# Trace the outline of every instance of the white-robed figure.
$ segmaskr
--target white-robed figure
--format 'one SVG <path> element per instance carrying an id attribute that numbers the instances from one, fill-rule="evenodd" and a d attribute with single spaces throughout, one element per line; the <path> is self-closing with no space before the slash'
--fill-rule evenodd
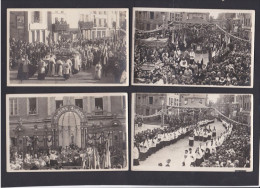
<path id="1" fill-rule="evenodd" d="M 63 65 L 62 70 L 63 68 L 63 76 L 65 79 L 65 80 L 69 79 L 71 72 L 71 67 L 72 63 L 70 59 L 68 59 Z"/>
<path id="2" fill-rule="evenodd" d="M 95 68 L 94 78 L 97 80 L 101 80 L 102 72 L 102 66 L 99 62 L 95 67 Z"/>
<path id="3" fill-rule="evenodd" d="M 74 73 L 75 74 L 79 72 L 81 66 L 81 62 L 79 56 L 79 54 L 75 54 L 74 61 L 73 69 Z"/>
<path id="4" fill-rule="evenodd" d="M 57 66 L 57 72 L 58 76 L 63 76 L 63 64 L 62 60 L 59 60 L 56 62 Z"/>
<path id="5" fill-rule="evenodd" d="M 111 158 L 110 154 L 111 156 L 109 148 L 110 146 L 109 140 L 107 140 L 106 145 L 106 150 L 105 163 L 105 167 L 106 169 L 110 169 L 111 167 Z"/>
<path id="6" fill-rule="evenodd" d="M 56 64 L 55 59 L 55 55 L 52 55 L 49 60 L 49 65 L 48 76 L 52 76 L 51 77 L 55 75 L 55 66 Z"/>

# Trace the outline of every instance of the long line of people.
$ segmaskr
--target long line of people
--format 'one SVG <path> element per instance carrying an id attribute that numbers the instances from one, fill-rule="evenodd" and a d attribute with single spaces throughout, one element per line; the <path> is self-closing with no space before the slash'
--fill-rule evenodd
<path id="1" fill-rule="evenodd" d="M 205 126 L 211 123 L 213 123 L 213 120 L 205 120 L 198 122 L 196 126 L 196 124 L 183 126 L 179 127 L 178 126 L 170 127 L 158 128 L 151 130 L 149 129 L 136 134 L 135 137 L 133 153 L 134 153 L 134 165 L 139 165 L 139 159 L 140 161 L 144 160 L 151 155 L 164 147 L 165 147 L 174 143 L 181 139 L 190 134 L 190 132 L 196 128 L 198 126 Z"/>
<path id="2" fill-rule="evenodd" d="M 245 127 L 235 124 L 230 123 L 226 120 L 222 120 L 222 124 L 226 130 L 217 136 L 214 136 L 210 139 L 205 142 L 201 142 L 199 146 L 195 148 L 190 147 L 189 149 L 185 150 L 184 158 L 183 162 L 183 166 L 188 167 L 250 167 L 250 140 L 247 129 Z"/>

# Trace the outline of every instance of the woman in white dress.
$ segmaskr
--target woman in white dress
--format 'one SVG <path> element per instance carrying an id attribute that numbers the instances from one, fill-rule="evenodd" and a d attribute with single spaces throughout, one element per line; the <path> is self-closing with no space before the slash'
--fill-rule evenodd
<path id="1" fill-rule="evenodd" d="M 102 72 L 102 66 L 99 62 L 95 67 L 95 68 L 94 78 L 97 80 L 101 80 Z"/>

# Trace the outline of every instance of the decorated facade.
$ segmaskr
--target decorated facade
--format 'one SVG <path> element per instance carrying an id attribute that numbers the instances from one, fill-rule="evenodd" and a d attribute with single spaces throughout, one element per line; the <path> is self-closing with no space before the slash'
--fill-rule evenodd
<path id="1" fill-rule="evenodd" d="M 74 97 L 66 96 L 64 97 L 38 97 L 22 98 L 18 97 L 9 99 L 9 124 L 10 144 L 11 148 L 24 153 L 29 152 L 28 150 L 38 151 L 41 150 L 46 150 L 50 148 L 55 149 L 59 149 L 73 146 L 73 145 L 83 149 L 89 146 L 95 146 L 106 147 L 102 145 L 108 144 L 111 149 L 117 148 L 123 151 L 126 149 L 126 130 L 125 107 L 125 96 L 94 96 Z"/>

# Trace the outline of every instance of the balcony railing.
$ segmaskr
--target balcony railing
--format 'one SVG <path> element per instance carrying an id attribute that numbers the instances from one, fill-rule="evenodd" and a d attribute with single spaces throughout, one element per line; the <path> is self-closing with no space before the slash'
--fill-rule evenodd
<path id="1" fill-rule="evenodd" d="M 53 31 L 56 32 L 63 31 L 67 31 L 69 28 L 69 24 L 63 23 L 65 24 L 61 23 L 58 23 L 60 24 L 55 24 L 51 25 L 53 26 Z"/>
<path id="2" fill-rule="evenodd" d="M 93 22 L 89 22 L 79 21 L 79 25 L 80 29 L 92 29 L 94 27 L 94 23 Z"/>

